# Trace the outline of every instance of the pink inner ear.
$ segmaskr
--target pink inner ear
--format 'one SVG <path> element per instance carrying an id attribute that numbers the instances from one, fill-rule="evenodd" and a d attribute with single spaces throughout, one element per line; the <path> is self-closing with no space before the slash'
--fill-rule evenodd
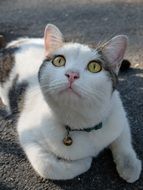
<path id="1" fill-rule="evenodd" d="M 45 38 L 44 41 L 45 39 L 44 43 L 45 41 L 45 52 L 46 56 L 47 56 L 52 53 L 53 46 L 51 40 L 51 38 L 47 33 L 44 38 Z"/>
<path id="2" fill-rule="evenodd" d="M 110 64 L 114 65 L 113 64 L 115 65 L 120 64 L 121 60 L 122 61 L 124 53 L 123 54 L 124 51 L 120 49 L 121 50 L 116 50 L 116 47 L 112 47 L 110 50 L 110 48 L 105 50 L 105 55 Z"/>
<path id="3" fill-rule="evenodd" d="M 51 24 L 48 24 L 45 29 L 44 37 L 45 47 L 45 52 L 46 56 L 50 56 L 48 55 L 52 54 L 52 52 L 59 48 L 63 45 L 63 38 L 62 34 L 59 29 L 55 26 Z"/>
<path id="4" fill-rule="evenodd" d="M 113 38 L 108 42 L 107 43 L 104 48 L 103 51 L 104 56 L 106 57 L 108 61 L 111 65 L 113 68 L 117 68 L 115 70 L 115 72 L 118 72 L 121 62 L 123 59 L 127 45 L 127 37 L 123 35 L 118 35 L 120 36 L 117 36 Z"/>

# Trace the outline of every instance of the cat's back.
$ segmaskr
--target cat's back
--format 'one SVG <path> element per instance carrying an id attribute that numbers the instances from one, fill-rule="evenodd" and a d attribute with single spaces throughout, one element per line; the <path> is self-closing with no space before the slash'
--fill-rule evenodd
<path id="1" fill-rule="evenodd" d="M 21 80 L 25 79 L 32 74 L 34 74 L 38 69 L 44 57 L 44 55 L 43 40 L 39 38 L 22 38 L 17 40 L 16 40 L 9 43 L 7 45 L 5 48 L 0 49 L 0 83 L 4 85 L 7 81 L 12 79 L 16 75 L 18 75 Z"/>
<path id="2" fill-rule="evenodd" d="M 38 78 L 38 72 L 39 68 L 43 61 L 44 57 L 44 48 L 43 39 L 37 38 L 23 38 L 16 40 L 9 43 L 3 48 L 0 49 L 0 96 L 2 100 L 5 105 L 9 105 L 9 100 L 10 92 L 20 84 L 26 84 L 26 86 L 32 84 L 37 84 Z"/>
<path id="3" fill-rule="evenodd" d="M 42 63 L 42 61 L 44 58 L 44 53 L 43 40 L 38 38 L 21 38 L 23 39 L 19 39 L 8 44 L 6 48 L 8 51 L 12 51 L 12 56 L 14 57 L 13 62 L 15 63 L 10 63 L 14 65 L 13 67 L 13 71 L 15 75 L 19 75 L 19 80 L 28 80 L 28 77 L 32 77 L 33 75 L 37 74 L 39 68 Z"/>

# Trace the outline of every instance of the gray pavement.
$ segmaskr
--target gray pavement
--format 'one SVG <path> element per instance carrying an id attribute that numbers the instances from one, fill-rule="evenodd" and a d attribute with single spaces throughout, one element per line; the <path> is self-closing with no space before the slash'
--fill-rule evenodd
<path id="1" fill-rule="evenodd" d="M 9 41 L 21 36 L 42 37 L 44 28 L 47 23 L 52 23 L 57 25 L 62 30 L 65 35 L 66 40 L 71 40 L 79 42 L 94 44 L 97 42 L 107 39 L 117 34 L 128 34 L 130 43 L 125 57 L 131 61 L 132 66 L 127 73 L 120 73 L 119 88 L 124 105 L 127 111 L 130 122 L 133 139 L 133 144 L 140 159 L 143 160 L 143 19 L 143 0 L 83 0 L 79 1 L 73 0 L 69 1 L 63 0 L 8 0 L 0 0 L 0 34 L 4 34 Z M 15 125 L 16 119 L 15 115 L 9 118 L 5 118 L 5 114 L 4 107 L 0 103 L 0 186 L 0 190 L 94 190 L 143 190 L 143 171 L 139 180 L 133 184 L 129 184 L 122 180 L 118 175 L 110 151 L 106 149 L 94 160 L 91 169 L 84 174 L 72 180 L 64 181 L 53 181 L 40 178 L 31 167 L 19 144 Z"/>

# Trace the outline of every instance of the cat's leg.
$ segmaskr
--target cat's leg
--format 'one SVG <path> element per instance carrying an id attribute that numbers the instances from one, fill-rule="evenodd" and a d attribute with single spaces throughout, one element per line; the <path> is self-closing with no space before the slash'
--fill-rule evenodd
<path id="1" fill-rule="evenodd" d="M 5 109 L 7 117 L 9 115 L 11 115 L 11 110 L 9 104 L 9 102 L 5 97 L 1 96 L 1 100 L 3 105 L 4 105 L 4 109 Z"/>
<path id="2" fill-rule="evenodd" d="M 9 101 L 6 94 L 3 93 L 3 90 L 0 86 L 0 97 L 3 105 L 5 105 L 5 108 L 8 116 L 11 112 L 9 104 Z"/>
<path id="3" fill-rule="evenodd" d="M 112 143 L 110 147 L 113 154 L 114 160 L 116 164 L 117 169 L 120 176 L 125 180 L 130 183 L 132 183 L 139 179 L 139 178 L 141 171 L 141 161 L 138 159 L 134 150 L 131 143 L 131 135 L 130 131 L 127 120 L 126 123 L 125 121 L 126 125 L 123 131 L 119 137 Z"/>
<path id="4" fill-rule="evenodd" d="M 87 171 L 90 167 L 91 166 L 92 158 L 89 157 L 81 160 L 74 161 L 70 161 L 59 159 L 56 156 L 49 152 L 43 149 L 40 145 L 36 143 L 33 143 L 24 148 L 28 158 L 31 163 L 33 167 L 39 174 L 41 176 L 45 178 L 52 179 L 71 179 L 82 173 Z"/>
<path id="5" fill-rule="evenodd" d="M 0 95 L 1 101 L 5 106 L 5 102 L 4 97 L 2 93 L 2 89 L 0 85 Z"/>

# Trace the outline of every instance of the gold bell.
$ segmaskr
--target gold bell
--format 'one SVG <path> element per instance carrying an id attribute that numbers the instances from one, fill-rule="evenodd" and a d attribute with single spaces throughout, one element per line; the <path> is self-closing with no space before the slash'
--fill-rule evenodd
<path id="1" fill-rule="evenodd" d="M 63 140 L 64 145 L 68 146 L 72 145 L 73 141 L 71 137 L 70 136 L 66 136 Z"/>

